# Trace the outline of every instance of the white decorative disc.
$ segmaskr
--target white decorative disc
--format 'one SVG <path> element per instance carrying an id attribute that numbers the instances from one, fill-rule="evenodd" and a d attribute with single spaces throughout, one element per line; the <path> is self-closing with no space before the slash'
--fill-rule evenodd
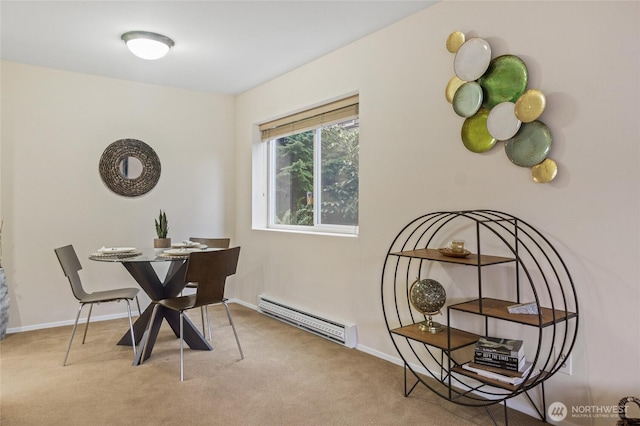
<path id="1" fill-rule="evenodd" d="M 486 40 L 476 37 L 468 40 L 459 48 L 455 56 L 454 63 L 454 69 L 455 73 L 461 80 L 468 81 L 474 81 L 481 77 L 487 70 L 491 61 L 491 49 L 489 44 Z"/>
<path id="2" fill-rule="evenodd" d="M 511 102 L 502 102 L 493 107 L 490 112 L 487 119 L 487 129 L 490 135 L 496 139 L 502 141 L 507 140 L 516 135 L 521 125 L 521 121 L 515 116 L 515 104 Z"/>

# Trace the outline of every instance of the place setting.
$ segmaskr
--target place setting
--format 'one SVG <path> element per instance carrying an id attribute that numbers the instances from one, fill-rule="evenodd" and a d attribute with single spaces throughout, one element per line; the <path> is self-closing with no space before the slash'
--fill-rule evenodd
<path id="1" fill-rule="evenodd" d="M 171 244 L 171 248 L 162 251 L 159 255 L 165 257 L 180 257 L 187 256 L 191 253 L 205 250 L 209 247 L 207 245 L 192 241 L 186 240 L 179 243 L 175 243 Z"/>
<path id="2" fill-rule="evenodd" d="M 95 252 L 91 254 L 92 257 L 111 258 L 119 258 L 134 257 L 142 254 L 141 251 L 133 247 L 105 247 L 103 246 Z"/>

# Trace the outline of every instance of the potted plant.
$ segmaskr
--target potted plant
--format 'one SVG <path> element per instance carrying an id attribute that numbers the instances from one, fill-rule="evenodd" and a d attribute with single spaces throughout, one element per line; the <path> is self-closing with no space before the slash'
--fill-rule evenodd
<path id="1" fill-rule="evenodd" d="M 171 245 L 171 239 L 167 238 L 168 228 L 168 224 L 166 215 L 164 211 L 160 210 L 159 217 L 155 221 L 155 227 L 157 236 L 154 240 L 154 248 L 169 248 Z"/>
<path id="2" fill-rule="evenodd" d="M 8 286 L 5 273 L 1 263 L 2 257 L 2 230 L 3 222 L 4 221 L 0 220 L 0 340 L 4 339 L 6 335 L 7 326 L 9 317 L 9 301 Z"/>

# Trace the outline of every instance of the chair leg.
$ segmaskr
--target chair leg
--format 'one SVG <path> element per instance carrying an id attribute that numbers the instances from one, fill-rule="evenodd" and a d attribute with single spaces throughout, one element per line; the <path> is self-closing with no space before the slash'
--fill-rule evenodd
<path id="1" fill-rule="evenodd" d="M 183 382 L 184 378 L 184 364 L 183 343 L 183 326 L 184 312 L 180 310 L 180 365 L 180 381 Z"/>
<path id="2" fill-rule="evenodd" d="M 204 306 L 202 306 L 200 312 L 201 312 L 202 330 L 203 330 L 202 333 L 206 338 L 206 330 L 205 315 Z"/>
<path id="3" fill-rule="evenodd" d="M 148 346 L 149 339 L 149 335 L 151 331 L 151 328 L 153 325 L 159 304 L 155 304 L 152 311 L 151 317 L 148 324 L 147 328 L 144 333 L 145 338 L 144 339 L 144 345 L 142 349 L 141 348 L 142 351 L 140 359 L 140 365 L 143 364 L 146 354 Z"/>
<path id="4" fill-rule="evenodd" d="M 130 326 L 131 335 L 133 351 L 134 353 L 134 359 L 135 361 L 136 353 L 136 346 L 134 330 L 133 328 L 132 315 L 130 304 L 130 302 L 127 298 L 126 300 L 128 311 L 128 315 Z"/>
<path id="5" fill-rule="evenodd" d="M 88 315 L 87 320 L 85 327 L 85 330 L 83 336 L 82 344 L 86 343 L 85 342 L 86 337 L 89 324 L 91 316 L 93 303 L 91 303 Z"/>
<path id="6" fill-rule="evenodd" d="M 210 342 L 212 338 L 212 337 L 209 312 L 208 309 L 208 305 L 206 306 L 201 307 L 205 312 L 206 316 L 207 324 L 209 339 Z"/>
<path id="7" fill-rule="evenodd" d="M 238 347 L 241 357 L 241 359 L 245 359 L 243 353 L 237 333 L 229 308 L 226 302 L 227 301 L 222 302 L 225 307 L 229 321 L 232 327 L 234 334 Z"/>
<path id="8" fill-rule="evenodd" d="M 68 346 L 65 357 L 63 362 L 63 366 L 66 366 L 66 364 L 68 356 L 70 350 L 74 335 L 76 331 L 77 326 L 80 314 L 84 304 L 80 304 L 72 331 Z"/>
<path id="9" fill-rule="evenodd" d="M 141 316 L 142 313 L 139 301 L 138 296 L 135 296 L 136 304 L 137 302 L 138 312 L 138 316 Z"/>

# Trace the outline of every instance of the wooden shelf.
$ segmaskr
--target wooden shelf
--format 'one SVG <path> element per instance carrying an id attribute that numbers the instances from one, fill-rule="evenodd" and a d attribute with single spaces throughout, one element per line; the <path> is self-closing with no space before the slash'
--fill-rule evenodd
<path id="1" fill-rule="evenodd" d="M 395 256 L 415 258 L 436 261 L 451 263 L 474 266 L 484 266 L 511 262 L 515 261 L 515 258 L 497 256 L 485 255 L 477 256 L 479 255 L 473 253 L 466 257 L 461 258 L 442 255 L 437 249 L 424 248 L 426 249 L 420 249 L 405 251 L 390 253 L 390 254 Z"/>
<path id="2" fill-rule="evenodd" d="M 459 365 L 452 368 L 452 371 L 471 378 L 485 384 L 492 386 L 497 387 L 508 390 L 512 392 L 516 391 L 520 388 L 526 388 L 532 384 L 537 383 L 541 381 L 547 376 L 548 372 L 542 371 L 536 376 L 526 381 L 524 385 L 513 385 L 494 379 L 482 376 L 472 371 L 466 370 Z"/>
<path id="3" fill-rule="evenodd" d="M 391 330 L 392 333 L 433 346 L 446 351 L 451 351 L 474 344 L 478 341 L 481 336 L 461 330 L 444 326 L 443 330 L 436 333 L 424 332 L 419 330 L 420 323 L 417 323 Z M 448 345 L 448 331 L 450 332 L 451 346 Z"/>
<path id="4" fill-rule="evenodd" d="M 542 324 L 538 315 L 532 314 L 512 314 L 508 312 L 508 306 L 515 304 L 515 302 L 488 298 L 482 298 L 482 311 L 480 311 L 480 304 L 478 299 L 454 305 L 449 305 L 449 309 L 477 314 L 486 316 L 510 321 L 522 324 L 539 327 L 546 327 L 553 324 L 565 321 L 576 316 L 575 313 L 562 310 L 545 308 L 540 307 L 539 309 L 542 314 Z"/>

